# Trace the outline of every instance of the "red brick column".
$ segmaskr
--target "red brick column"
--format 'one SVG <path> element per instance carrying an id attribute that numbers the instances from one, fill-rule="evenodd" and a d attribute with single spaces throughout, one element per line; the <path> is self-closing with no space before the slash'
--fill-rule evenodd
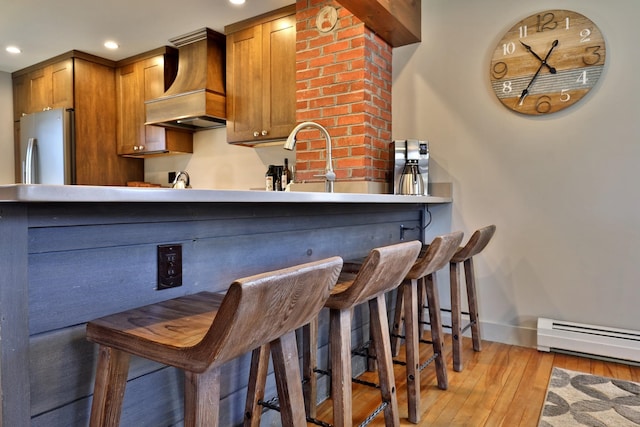
<path id="1" fill-rule="evenodd" d="M 297 69 L 297 122 L 314 121 L 326 127 L 332 137 L 334 166 L 337 177 L 337 192 L 342 181 L 360 181 L 385 183 L 390 169 L 391 115 L 392 48 L 337 2 L 332 0 L 298 0 L 296 5 L 297 33 L 296 65 Z M 323 181 L 313 176 L 323 172 L 325 167 L 325 141 L 317 131 L 306 131 L 299 134 L 296 150 L 296 181 Z M 316 18 L 324 6 L 332 6 L 337 10 L 338 22 L 330 32 L 320 32 L 316 26 Z"/>

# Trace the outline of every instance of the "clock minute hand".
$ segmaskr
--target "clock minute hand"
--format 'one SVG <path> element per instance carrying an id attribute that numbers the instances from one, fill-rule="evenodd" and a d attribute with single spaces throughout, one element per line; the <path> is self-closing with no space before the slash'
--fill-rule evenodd
<path id="1" fill-rule="evenodd" d="M 532 49 L 530 46 L 521 41 L 520 42 L 526 49 L 529 52 L 536 58 L 545 66 L 547 67 L 552 74 L 556 74 L 556 70 L 555 68 L 551 66 L 537 54 Z"/>
<path id="2" fill-rule="evenodd" d="M 520 96 L 518 101 L 518 105 L 522 105 L 525 97 L 528 95 L 529 89 L 537 77 L 541 70 L 544 64 L 542 62 L 539 67 L 533 76 L 526 88 L 522 91 L 521 96 Z"/>
<path id="3" fill-rule="evenodd" d="M 527 86 L 522 92 L 520 97 L 518 101 L 518 105 L 522 105 L 525 97 L 529 94 L 529 89 L 537 77 L 543 66 L 545 66 L 547 60 L 550 56 L 555 47 L 558 45 L 558 40 L 554 40 L 550 49 L 547 53 L 544 59 L 535 73 Z"/>

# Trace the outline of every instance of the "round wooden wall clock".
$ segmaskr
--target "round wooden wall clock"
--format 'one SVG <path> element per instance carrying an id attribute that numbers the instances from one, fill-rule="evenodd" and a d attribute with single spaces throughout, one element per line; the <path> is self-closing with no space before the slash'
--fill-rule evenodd
<path id="1" fill-rule="evenodd" d="M 490 78 L 493 91 L 501 102 L 508 108 L 519 113 L 531 115 L 549 114 L 562 110 L 579 101 L 592 89 L 602 74 L 606 56 L 605 42 L 602 34 L 598 28 L 590 19 L 576 12 L 565 10 L 547 10 L 530 16 L 515 24 L 504 36 L 497 45 L 493 53 L 490 68 Z"/>

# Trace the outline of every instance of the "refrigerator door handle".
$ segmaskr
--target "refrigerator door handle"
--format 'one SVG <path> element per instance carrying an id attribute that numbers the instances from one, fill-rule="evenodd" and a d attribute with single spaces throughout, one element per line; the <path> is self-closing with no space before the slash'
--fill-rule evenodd
<path id="1" fill-rule="evenodd" d="M 36 158 L 37 148 L 37 142 L 36 138 L 29 138 L 26 149 L 23 182 L 26 184 L 34 184 L 35 179 L 34 175 Z"/>

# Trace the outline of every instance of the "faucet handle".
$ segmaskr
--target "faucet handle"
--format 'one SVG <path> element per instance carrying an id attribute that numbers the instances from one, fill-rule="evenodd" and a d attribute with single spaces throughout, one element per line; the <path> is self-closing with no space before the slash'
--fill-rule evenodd
<path id="1" fill-rule="evenodd" d="M 324 177 L 325 179 L 325 191 L 331 193 L 335 192 L 334 191 L 334 183 L 336 179 L 336 175 L 333 170 L 327 170 L 324 174 L 316 175 L 313 176 L 318 177 Z"/>
<path id="2" fill-rule="evenodd" d="M 314 175 L 314 177 L 322 177 L 326 178 L 327 181 L 335 181 L 336 179 L 336 175 L 334 171 L 327 171 L 323 174 Z"/>

